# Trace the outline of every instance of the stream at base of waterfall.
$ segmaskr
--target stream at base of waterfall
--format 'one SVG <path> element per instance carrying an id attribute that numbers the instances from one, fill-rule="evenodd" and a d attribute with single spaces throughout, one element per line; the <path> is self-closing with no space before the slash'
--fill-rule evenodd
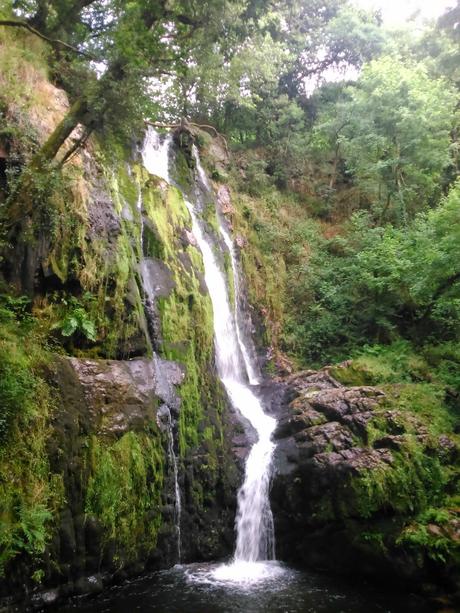
<path id="1" fill-rule="evenodd" d="M 265 562 L 263 566 L 267 571 L 265 578 L 261 576 L 258 581 L 246 581 L 244 576 L 231 580 L 218 578 L 218 570 L 224 568 L 219 564 L 198 564 L 177 565 L 170 569 L 149 574 L 106 590 L 95 598 L 76 598 L 59 609 L 59 613 L 125 613 L 137 611 L 141 613 L 432 613 L 433 609 L 414 596 L 392 594 L 385 586 L 378 590 L 361 582 L 354 585 L 341 579 L 292 569 L 277 562 Z"/>

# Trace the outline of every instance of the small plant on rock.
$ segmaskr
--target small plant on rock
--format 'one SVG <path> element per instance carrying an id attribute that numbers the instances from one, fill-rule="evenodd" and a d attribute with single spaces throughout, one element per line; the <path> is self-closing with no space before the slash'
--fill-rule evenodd
<path id="1" fill-rule="evenodd" d="M 80 334 L 88 340 L 95 342 L 97 338 L 97 332 L 95 323 L 91 318 L 84 305 L 75 297 L 71 296 L 70 298 L 61 298 L 61 304 L 65 307 L 64 316 L 57 323 L 54 327 L 60 330 L 61 334 L 65 337 L 69 337 Z"/>

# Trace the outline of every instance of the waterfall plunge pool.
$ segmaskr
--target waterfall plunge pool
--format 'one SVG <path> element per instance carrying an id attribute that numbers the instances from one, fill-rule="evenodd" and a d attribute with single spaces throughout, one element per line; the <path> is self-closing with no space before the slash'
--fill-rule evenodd
<path id="1" fill-rule="evenodd" d="M 395 594 L 362 583 L 351 584 L 341 579 L 292 569 L 277 561 L 249 563 L 250 568 L 246 568 L 244 563 L 236 565 L 201 563 L 177 565 L 171 569 L 152 573 L 109 589 L 95 597 L 79 597 L 53 610 L 62 613 L 126 613 L 134 611 L 145 613 L 426 613 L 435 611 L 415 596 Z M 232 576 L 228 576 L 227 570 L 233 568 Z M 252 577 L 256 568 L 258 577 Z"/>

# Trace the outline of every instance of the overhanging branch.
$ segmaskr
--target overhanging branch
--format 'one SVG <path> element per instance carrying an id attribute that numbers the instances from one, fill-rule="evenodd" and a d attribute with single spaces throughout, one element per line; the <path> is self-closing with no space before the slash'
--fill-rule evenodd
<path id="1" fill-rule="evenodd" d="M 144 120 L 146 124 L 156 128 L 171 129 L 177 129 L 177 128 L 190 126 L 205 130 L 209 130 L 213 133 L 216 138 L 219 138 L 223 141 L 227 155 L 229 154 L 228 145 L 226 138 L 213 126 L 205 124 L 198 124 L 193 122 L 189 122 L 185 120 L 178 123 L 173 123 L 153 122 L 148 120 Z"/>
<path id="2" fill-rule="evenodd" d="M 11 27 L 15 27 L 22 28 L 27 30 L 36 36 L 47 42 L 53 46 L 60 46 L 79 55 L 86 57 L 92 60 L 97 60 L 97 58 L 59 39 L 53 39 L 48 37 L 25 21 L 17 20 L 0 20 L 0 26 Z"/>

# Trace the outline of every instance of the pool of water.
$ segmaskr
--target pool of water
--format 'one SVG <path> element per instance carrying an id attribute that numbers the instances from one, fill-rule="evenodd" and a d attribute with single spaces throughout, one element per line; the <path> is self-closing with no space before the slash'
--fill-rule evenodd
<path id="1" fill-rule="evenodd" d="M 95 598 L 77 598 L 55 609 L 61 613 L 102 613 L 106 612 L 123 613 L 134 611 L 166 613 L 413 613 L 431 613 L 435 611 L 415 595 L 400 595 L 389 592 L 388 586 L 382 584 L 382 590 L 363 584 L 353 585 L 336 578 L 295 570 L 276 562 L 261 563 L 258 568 L 235 568 L 218 564 L 200 564 L 178 565 L 171 569 L 150 574 L 107 590 Z"/>

